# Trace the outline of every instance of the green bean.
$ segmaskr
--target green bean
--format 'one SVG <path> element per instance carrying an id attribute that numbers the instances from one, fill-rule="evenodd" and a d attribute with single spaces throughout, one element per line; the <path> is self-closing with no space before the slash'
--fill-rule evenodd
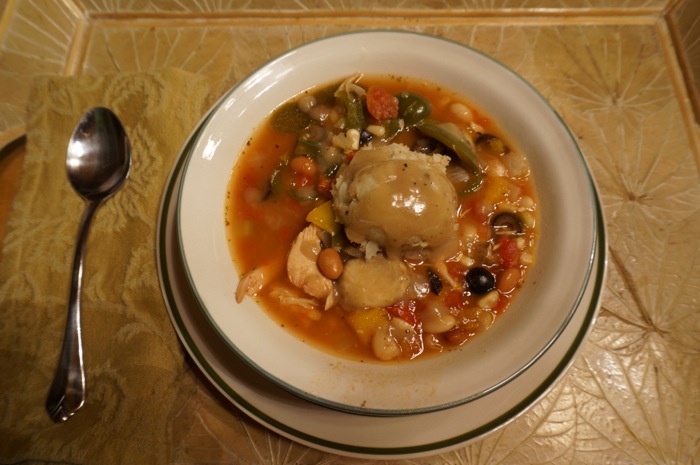
<path id="1" fill-rule="evenodd" d="M 336 97 L 341 103 L 345 109 L 345 118 L 346 122 L 345 129 L 354 129 L 361 130 L 364 126 L 364 113 L 361 99 L 357 95 L 343 92 L 337 92 Z"/>

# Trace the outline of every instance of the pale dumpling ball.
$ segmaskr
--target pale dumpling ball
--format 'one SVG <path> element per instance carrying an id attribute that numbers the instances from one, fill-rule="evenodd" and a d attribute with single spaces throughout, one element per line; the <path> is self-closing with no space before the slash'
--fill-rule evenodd
<path id="1" fill-rule="evenodd" d="M 392 144 L 383 147 L 367 148 L 357 151 L 349 164 L 342 168 L 335 182 L 333 192 L 333 203 L 338 221 L 344 224 L 346 235 L 349 240 L 367 247 L 378 246 L 384 250 L 388 258 L 433 262 L 444 260 L 455 253 L 458 245 L 456 216 L 458 203 L 456 190 L 445 174 L 450 158 L 442 155 L 427 155 L 411 151 L 405 145 Z"/>

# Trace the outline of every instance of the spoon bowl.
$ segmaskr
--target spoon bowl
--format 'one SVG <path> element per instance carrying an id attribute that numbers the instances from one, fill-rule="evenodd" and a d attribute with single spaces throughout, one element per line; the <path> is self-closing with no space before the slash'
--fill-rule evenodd
<path id="1" fill-rule="evenodd" d="M 86 112 L 77 125 L 69 142 L 67 151 L 66 166 L 67 177 L 74 190 L 86 201 L 86 207 L 80 223 L 74 258 L 67 319 L 63 344 L 57 370 L 47 398 L 46 409 L 52 420 L 57 423 L 65 421 L 84 405 L 86 388 L 80 320 L 82 276 L 86 242 L 90 224 L 95 212 L 101 203 L 119 190 L 129 176 L 131 165 L 131 148 L 127 134 L 117 116 L 107 108 L 95 107 Z"/>
<path id="2" fill-rule="evenodd" d="M 102 107 L 97 107 L 88 111 L 77 125 L 69 142 L 66 161 L 66 170 L 69 181 L 76 192 L 87 200 L 103 200 L 112 195 L 119 189 L 128 176 L 131 161 L 129 142 L 121 122 L 110 110 Z"/>

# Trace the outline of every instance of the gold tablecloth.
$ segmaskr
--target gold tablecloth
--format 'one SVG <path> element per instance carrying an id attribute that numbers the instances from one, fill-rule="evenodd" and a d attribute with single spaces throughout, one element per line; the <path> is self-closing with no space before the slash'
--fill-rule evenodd
<path id="1" fill-rule="evenodd" d="M 215 2 L 191 0 L 179 2 L 9 1 L 0 28 L 0 143 L 28 133 L 18 193 L 14 195 L 0 258 L 0 463 L 139 463 L 306 464 L 367 462 L 309 449 L 261 427 L 222 398 L 186 356 L 167 317 L 155 271 L 154 233 L 160 190 L 182 142 L 213 99 L 271 57 L 313 39 L 345 31 L 373 28 L 412 30 L 442 36 L 481 50 L 516 70 L 544 94 L 573 130 L 599 187 L 608 229 L 608 279 L 597 324 L 569 373 L 533 408 L 504 428 L 472 444 L 447 453 L 403 462 L 433 464 L 700 463 L 700 216 L 700 132 L 694 118 L 693 56 L 693 17 L 697 18 L 698 3 L 645 0 L 636 3 L 589 0 L 509 0 L 498 6 L 483 1 L 403 2 L 396 6 L 361 0 L 330 5 L 323 2 Z M 136 143 L 134 174 L 124 189 L 98 211 L 89 246 L 84 317 L 89 396 L 85 409 L 63 425 L 52 425 L 42 410 L 62 338 L 69 270 L 81 204 L 64 179 L 65 141 L 90 97 L 123 99 L 119 113 Z M 95 75 L 84 80 L 33 78 L 45 74 Z M 675 53 L 680 43 L 689 45 L 689 64 Z M 108 88 L 129 89 L 111 94 L 98 90 L 98 81 Z M 142 82 L 121 88 L 115 82 Z"/>
<path id="2" fill-rule="evenodd" d="M 168 463 L 170 444 L 165 440 L 179 409 L 178 397 L 187 385 L 179 381 L 187 366 L 161 297 L 156 269 L 155 245 L 157 212 L 167 173 L 190 131 L 209 107 L 210 86 L 207 79 L 174 69 L 155 73 L 124 73 L 108 76 L 38 77 L 28 102 L 27 149 L 21 183 L 11 211 L 0 264 L 0 293 L 2 297 L 0 406 L 0 457 L 15 460 L 26 458 L 77 463 Z M 78 225 L 84 203 L 72 189 L 65 175 L 65 154 L 68 138 L 85 110 L 98 105 L 112 109 L 123 123 L 130 138 L 133 155 L 131 175 L 123 188 L 98 209 L 88 238 L 82 300 L 82 318 L 88 395 L 85 406 L 67 423 L 53 426 L 43 407 L 58 360 L 67 311 L 66 298 Z"/>

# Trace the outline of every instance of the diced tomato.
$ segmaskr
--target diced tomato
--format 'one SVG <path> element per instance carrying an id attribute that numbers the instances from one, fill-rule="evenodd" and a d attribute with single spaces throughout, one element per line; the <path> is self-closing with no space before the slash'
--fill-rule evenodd
<path id="1" fill-rule="evenodd" d="M 318 181 L 317 190 L 323 195 L 328 197 L 330 195 L 332 187 L 332 180 L 327 176 L 321 174 Z"/>
<path id="2" fill-rule="evenodd" d="M 467 196 L 463 202 L 463 206 L 476 223 L 488 223 L 488 216 L 490 212 L 486 207 L 484 202 L 481 196 Z"/>
<path id="3" fill-rule="evenodd" d="M 492 312 L 498 315 L 504 312 L 508 305 L 510 301 L 510 298 L 506 295 L 500 294 L 499 296 L 499 300 L 497 304 L 492 310 Z"/>
<path id="4" fill-rule="evenodd" d="M 505 237 L 501 239 L 499 244 L 498 253 L 500 256 L 500 261 L 504 268 L 514 268 L 519 265 L 520 251 L 517 246 L 515 240 Z"/>
<path id="5" fill-rule="evenodd" d="M 393 316 L 402 319 L 414 327 L 418 321 L 416 314 L 416 302 L 413 300 L 408 300 L 399 302 L 387 307 L 387 311 Z"/>
<path id="6" fill-rule="evenodd" d="M 474 332 L 465 326 L 457 325 L 448 331 L 444 333 L 446 340 L 452 345 L 460 345 L 467 341 L 470 337 L 474 336 Z"/>
<path id="7" fill-rule="evenodd" d="M 450 289 L 445 295 L 443 299 L 444 304 L 449 308 L 454 309 L 462 307 L 464 303 L 465 297 L 462 291 L 455 289 Z"/>
<path id="8" fill-rule="evenodd" d="M 303 173 L 296 173 L 292 172 L 291 175 L 291 183 L 290 183 L 292 187 L 296 187 L 298 188 L 307 186 L 314 183 L 314 178 Z"/>
<path id="9" fill-rule="evenodd" d="M 367 109 L 371 116 L 381 121 L 398 117 L 398 113 L 399 103 L 397 98 L 381 87 L 373 86 L 368 89 L 366 96 Z"/>
<path id="10" fill-rule="evenodd" d="M 459 262 L 447 262 L 446 265 L 447 271 L 453 279 L 458 280 L 464 279 L 464 277 L 468 271 L 464 265 Z"/>
<path id="11" fill-rule="evenodd" d="M 475 122 L 484 128 L 486 128 L 491 125 L 491 121 L 489 118 L 485 117 L 479 117 Z"/>
<path id="12" fill-rule="evenodd" d="M 486 116 L 482 115 L 478 110 L 474 109 L 472 109 L 473 121 L 477 124 L 483 127 L 484 129 L 488 130 L 491 124 L 491 119 Z"/>

